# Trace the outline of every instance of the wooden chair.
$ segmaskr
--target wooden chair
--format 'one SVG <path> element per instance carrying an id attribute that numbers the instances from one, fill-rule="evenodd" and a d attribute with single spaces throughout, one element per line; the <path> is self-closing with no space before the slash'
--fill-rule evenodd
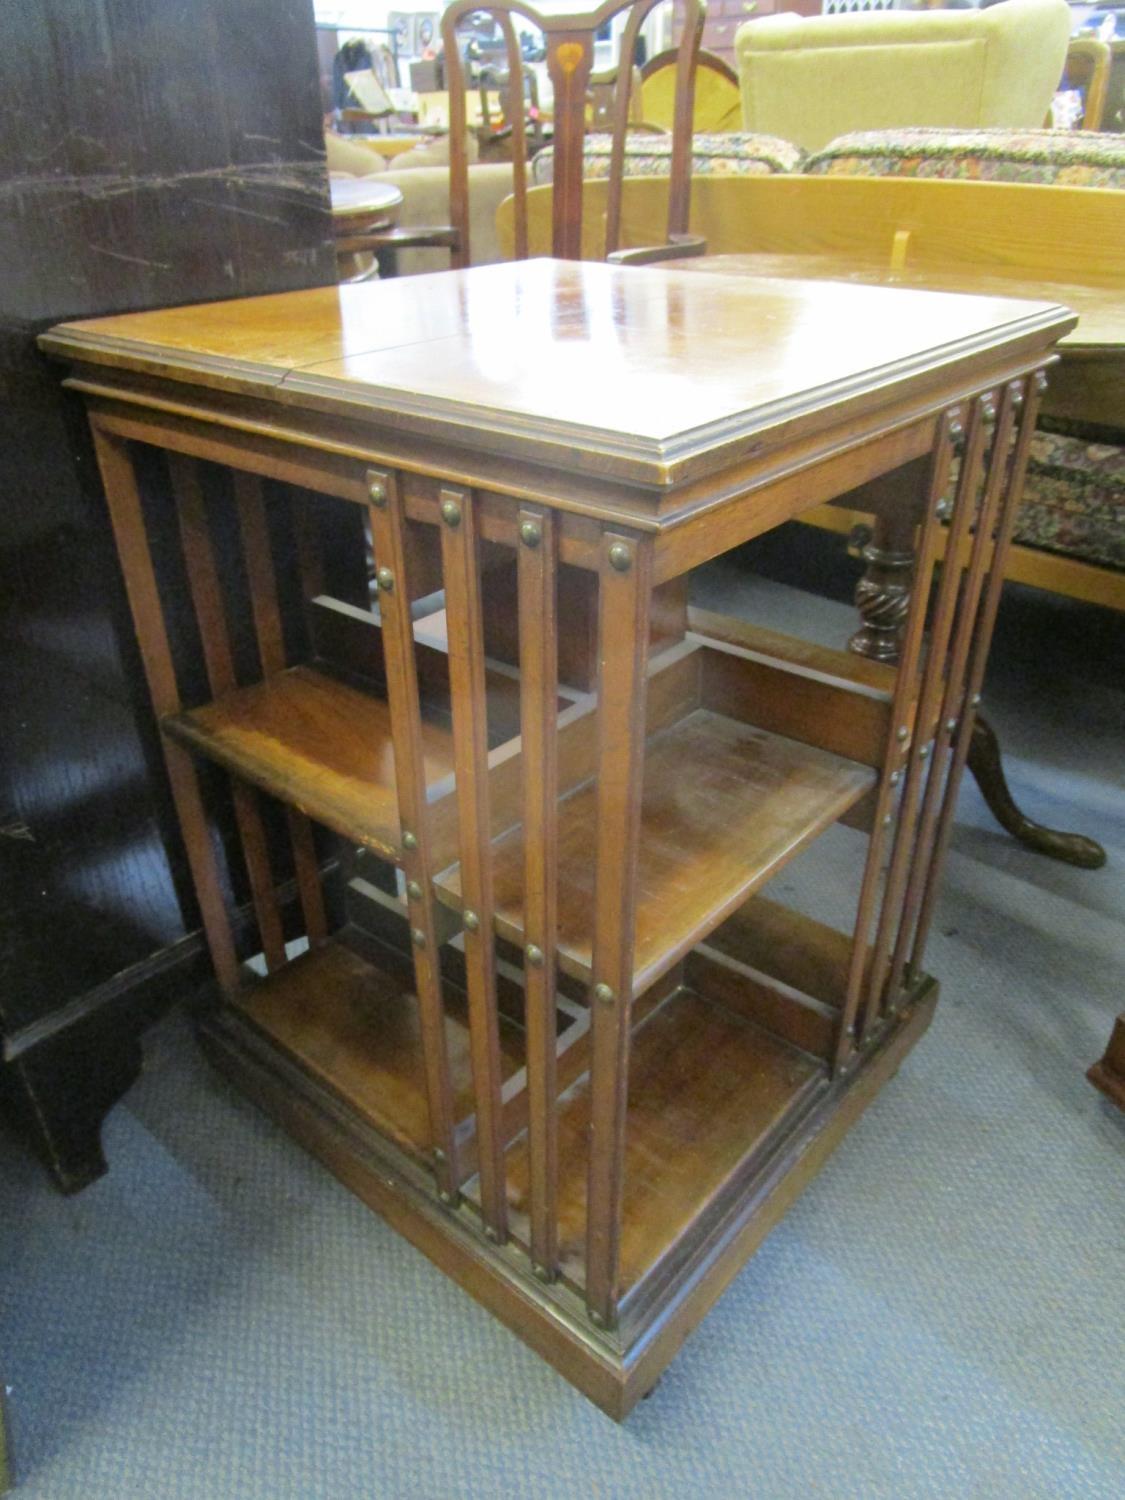
<path id="1" fill-rule="evenodd" d="M 1100 132 L 1103 125 L 1112 58 L 1111 49 L 1107 43 L 1090 35 L 1071 39 L 1068 45 L 1066 64 L 1060 88 L 1080 90 L 1084 100 L 1080 129 Z"/>
<path id="2" fill-rule="evenodd" d="M 742 119 L 741 98 L 737 74 L 723 59 L 702 49 L 697 57 L 692 128 L 697 132 L 727 132 L 740 130 Z M 637 116 L 648 124 L 671 130 L 674 122 L 677 49 L 668 49 L 652 57 L 641 70 L 641 84 L 637 101 Z"/>
<path id="3" fill-rule="evenodd" d="M 604 0 L 596 11 L 584 16 L 543 15 L 520 0 L 498 0 L 483 7 L 474 0 L 457 0 L 443 14 L 442 27 L 447 85 L 450 98 L 450 214 L 457 241 L 452 260 L 457 269 L 470 264 L 466 99 L 468 83 L 458 40 L 459 25 L 471 15 L 490 14 L 499 25 L 507 49 L 508 71 L 516 98 L 522 90 L 523 63 L 513 15 L 539 28 L 546 40 L 546 66 L 554 89 L 553 122 L 552 255 L 564 259 L 582 258 L 583 152 L 595 35 L 616 16 L 628 13 L 620 44 L 620 57 L 633 58 L 641 25 L 660 0 Z M 705 12 L 701 0 L 686 0 L 677 55 L 676 100 L 670 187 L 663 244 L 618 253 L 625 143 L 630 121 L 633 68 L 618 68 L 605 239 L 607 257 L 633 263 L 703 252 L 703 242 L 688 235 L 694 78 Z M 524 118 L 518 112 L 511 125 L 515 210 L 514 258 L 528 258 L 527 177 L 528 152 Z"/>

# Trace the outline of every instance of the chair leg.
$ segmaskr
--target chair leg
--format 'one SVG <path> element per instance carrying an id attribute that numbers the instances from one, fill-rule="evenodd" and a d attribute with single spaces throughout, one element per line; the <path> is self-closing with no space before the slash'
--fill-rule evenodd
<path id="1" fill-rule="evenodd" d="M 870 538 L 863 537 L 862 556 L 867 566 L 855 593 L 862 628 L 850 638 L 849 649 L 858 654 L 886 662 L 897 660 L 899 635 L 906 615 L 913 578 L 913 556 L 901 527 L 897 536 L 879 514 Z M 1054 830 L 1039 824 L 1022 812 L 1014 801 L 1004 775 L 999 742 L 991 726 L 978 715 L 967 762 L 990 811 L 1002 827 L 1025 846 L 1048 857 L 1083 868 L 1096 869 L 1106 864 L 1105 850 L 1085 835 Z"/>

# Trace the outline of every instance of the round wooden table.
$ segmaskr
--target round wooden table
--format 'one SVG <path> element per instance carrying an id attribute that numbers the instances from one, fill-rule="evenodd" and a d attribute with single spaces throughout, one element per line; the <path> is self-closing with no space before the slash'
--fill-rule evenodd
<path id="1" fill-rule="evenodd" d="M 383 182 L 376 175 L 371 177 L 334 177 L 330 179 L 331 210 L 337 257 L 338 277 L 341 282 L 377 279 L 378 269 L 373 248 L 364 243 L 367 236 L 394 227 L 404 198 L 399 187 Z"/>

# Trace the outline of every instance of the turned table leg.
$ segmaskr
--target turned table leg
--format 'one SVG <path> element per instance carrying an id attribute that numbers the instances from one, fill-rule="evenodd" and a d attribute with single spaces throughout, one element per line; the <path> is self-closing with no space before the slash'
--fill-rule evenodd
<path id="1" fill-rule="evenodd" d="M 897 659 L 902 627 L 908 611 L 913 579 L 913 518 L 906 506 L 876 514 L 872 530 L 856 542 L 867 568 L 856 589 L 856 603 L 862 625 L 849 641 L 851 651 L 879 661 L 892 662 Z M 1027 847 L 1049 857 L 1091 870 L 1105 865 L 1107 855 L 1100 845 L 1084 835 L 1053 830 L 1032 820 L 1016 805 L 1004 776 L 999 741 L 989 722 L 977 715 L 967 762 L 989 809 L 1001 827 Z"/>

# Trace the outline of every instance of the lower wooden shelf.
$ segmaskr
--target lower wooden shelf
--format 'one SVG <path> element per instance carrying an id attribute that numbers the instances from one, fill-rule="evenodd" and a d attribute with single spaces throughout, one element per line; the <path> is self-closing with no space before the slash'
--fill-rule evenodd
<path id="1" fill-rule="evenodd" d="M 299 957 L 261 983 L 250 984 L 232 1001 L 277 1047 L 350 1106 L 359 1117 L 406 1151 L 428 1159 L 430 1142 L 420 1022 L 409 959 L 398 960 L 391 949 L 378 964 L 367 956 L 371 941 L 345 928 L 326 944 Z M 471 1118 L 474 1109 L 466 1007 L 461 993 L 448 985 L 444 990 L 447 1043 L 455 1117 L 460 1122 Z M 522 1028 L 501 1015 L 500 1052 L 504 1079 L 516 1074 L 526 1062 Z"/>
<path id="2" fill-rule="evenodd" d="M 631 1046 L 621 1251 L 621 1303 L 672 1254 L 683 1237 L 735 1179 L 752 1171 L 755 1163 L 827 1084 L 827 1066 L 693 990 L 680 987 L 634 1031 Z M 591 1116 L 588 1074 L 562 1101 L 559 1112 L 559 1235 L 561 1270 L 576 1286 L 583 1284 L 588 1130 Z M 508 1189 L 515 1233 L 520 1236 L 529 1207 L 529 1151 L 525 1136 L 507 1152 Z"/>

